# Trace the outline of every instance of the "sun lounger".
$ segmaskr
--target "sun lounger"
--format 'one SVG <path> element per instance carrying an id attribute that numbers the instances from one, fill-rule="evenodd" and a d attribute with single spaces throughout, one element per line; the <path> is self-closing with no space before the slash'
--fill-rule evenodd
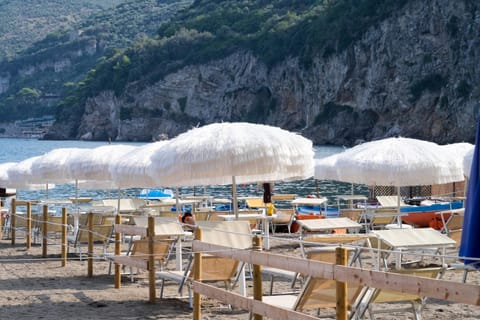
<path id="1" fill-rule="evenodd" d="M 262 297 L 262 301 L 265 303 L 297 311 L 317 310 L 320 313 L 330 311 L 335 308 L 337 303 L 336 290 L 336 281 L 334 280 L 312 277 L 308 277 L 303 286 L 299 294 L 285 294 L 265 296 Z M 335 263 L 335 247 L 327 247 L 309 252 L 308 259 L 329 263 Z M 361 296 L 366 291 L 361 286 L 353 285 L 348 285 L 348 299 L 349 307 L 352 311 L 356 306 L 356 302 L 359 301 Z"/>
<path id="2" fill-rule="evenodd" d="M 203 242 L 221 245 L 239 249 L 245 249 L 250 248 L 252 243 L 251 236 L 250 227 L 247 221 L 225 221 L 221 222 L 213 221 L 199 221 L 197 225 L 201 233 Z M 202 263 L 200 279 L 203 281 L 223 281 L 227 289 L 232 289 L 237 279 L 237 274 L 242 271 L 244 265 L 237 260 L 205 254 L 202 257 Z M 166 281 L 175 281 L 178 285 L 178 292 L 181 297 L 183 288 L 186 284 L 188 288 L 189 305 L 192 306 L 192 294 L 190 286 L 190 281 L 194 275 L 193 265 L 193 253 L 188 260 L 188 264 L 184 271 L 175 271 L 167 270 L 159 272 L 155 275 L 161 280 L 162 289 L 159 297 L 163 298 L 163 291 Z"/>
<path id="3" fill-rule="evenodd" d="M 368 310 L 371 319 L 375 319 L 374 314 L 383 313 L 403 312 L 408 311 L 413 313 L 414 319 L 419 320 L 421 319 L 421 312 L 427 300 L 419 294 L 411 294 L 390 290 L 372 288 L 363 296 L 363 302 L 367 301 L 364 305 L 358 308 L 356 316 L 363 317 L 363 313 Z M 391 272 L 430 278 L 434 279 L 439 277 L 442 267 L 435 267 L 433 268 L 417 268 L 393 270 Z M 375 308 L 380 304 L 388 304 L 394 308 Z M 401 305 L 401 303 L 406 303 L 408 306 Z"/>

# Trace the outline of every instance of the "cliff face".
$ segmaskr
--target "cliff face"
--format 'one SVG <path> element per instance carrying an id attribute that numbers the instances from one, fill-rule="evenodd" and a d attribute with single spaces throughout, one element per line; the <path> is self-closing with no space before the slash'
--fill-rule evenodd
<path id="1" fill-rule="evenodd" d="M 301 133 L 319 144 L 351 145 L 363 140 L 370 140 L 397 135 L 436 141 L 442 143 L 474 140 L 480 93 L 476 85 L 480 80 L 480 74 L 477 70 L 480 56 L 480 40 L 477 32 L 480 28 L 480 14 L 473 1 L 419 0 L 408 3 L 403 10 L 366 33 L 362 39 L 340 54 L 326 57 L 316 57 L 310 66 L 301 65 L 296 58 L 290 58 L 270 69 L 249 52 L 238 52 L 226 58 L 203 65 L 187 67 L 146 88 L 131 83 L 122 96 L 116 97 L 108 91 L 88 100 L 80 124 L 68 124 L 79 128 L 71 138 L 101 140 L 134 140 L 149 141 L 162 135 L 171 137 L 196 125 L 222 121 L 246 121 L 270 124 Z M 60 136 L 62 124 L 57 124 L 49 134 L 50 138 Z"/>

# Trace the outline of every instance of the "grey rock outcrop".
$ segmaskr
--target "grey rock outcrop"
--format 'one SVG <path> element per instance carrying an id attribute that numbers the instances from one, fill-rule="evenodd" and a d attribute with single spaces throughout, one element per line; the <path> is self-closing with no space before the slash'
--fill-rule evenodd
<path id="1" fill-rule="evenodd" d="M 270 69 L 250 52 L 240 51 L 225 58 L 202 65 L 185 67 L 151 86 L 139 90 L 133 82 L 122 95 L 117 97 L 112 92 L 105 92 L 87 101 L 82 119 L 74 138 L 150 141 L 162 136 L 171 137 L 196 125 L 222 121 L 246 121 L 270 124 L 301 133 L 319 144 L 352 145 L 358 142 L 399 135 L 445 143 L 464 141 L 473 142 L 480 104 L 478 61 L 480 57 L 480 40 L 476 31 L 480 29 L 480 11 L 469 1 L 419 0 L 409 2 L 404 9 L 364 34 L 363 38 L 339 54 L 315 58 L 311 66 L 305 67 L 295 58 L 289 58 Z M 59 127 L 50 133 L 54 137 Z"/>

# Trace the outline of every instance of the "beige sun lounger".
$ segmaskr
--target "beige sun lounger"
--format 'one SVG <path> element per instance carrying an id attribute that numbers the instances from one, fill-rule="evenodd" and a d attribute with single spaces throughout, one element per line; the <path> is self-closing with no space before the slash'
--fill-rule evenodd
<path id="1" fill-rule="evenodd" d="M 252 243 L 251 230 L 248 221 L 200 221 L 197 223 L 198 229 L 196 230 L 201 230 L 201 239 L 203 242 L 225 246 L 238 249 L 246 249 L 251 247 Z M 236 280 L 236 276 L 243 268 L 243 263 L 237 260 L 205 254 L 202 257 L 202 265 L 200 278 L 204 281 L 223 281 L 227 289 L 232 289 Z M 161 280 L 162 285 L 161 290 L 160 297 L 163 298 L 163 291 L 166 281 L 175 281 L 178 285 L 178 292 L 181 297 L 184 285 L 188 285 L 188 294 L 190 306 L 192 306 L 192 291 L 190 285 L 190 281 L 194 273 L 193 266 L 193 255 L 191 255 L 184 271 L 161 271 L 156 274 L 157 278 Z"/>
<path id="2" fill-rule="evenodd" d="M 319 314 L 321 310 L 325 311 L 336 307 L 337 300 L 336 293 L 336 280 L 308 277 L 301 291 L 298 295 L 292 294 L 263 296 L 261 300 L 265 303 L 297 311 L 304 311 L 318 309 Z M 308 258 L 317 261 L 331 263 L 335 263 L 335 247 L 329 247 L 322 250 L 316 250 L 309 253 Z M 356 303 L 365 291 L 363 287 L 348 284 L 348 296 L 349 308 L 352 309 L 356 307 Z"/>

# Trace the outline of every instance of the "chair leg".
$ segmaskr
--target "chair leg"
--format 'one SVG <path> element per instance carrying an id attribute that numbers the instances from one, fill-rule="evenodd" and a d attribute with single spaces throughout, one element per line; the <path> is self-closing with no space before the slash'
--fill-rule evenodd
<path id="1" fill-rule="evenodd" d="M 422 320 L 421 313 L 421 309 L 422 311 L 423 304 L 421 303 L 412 302 L 412 307 L 414 315 L 414 319 L 417 320 Z"/>
<path id="2" fill-rule="evenodd" d="M 160 297 L 162 300 L 163 296 L 164 288 L 165 279 L 162 278 L 161 283 Z"/>
<path id="3" fill-rule="evenodd" d="M 275 275 L 271 275 L 270 288 L 270 295 L 274 294 L 273 293 L 274 276 Z"/>
<path id="4" fill-rule="evenodd" d="M 468 270 L 466 269 L 464 269 L 463 277 L 462 279 L 463 283 L 466 283 L 467 278 L 468 274 Z"/>

